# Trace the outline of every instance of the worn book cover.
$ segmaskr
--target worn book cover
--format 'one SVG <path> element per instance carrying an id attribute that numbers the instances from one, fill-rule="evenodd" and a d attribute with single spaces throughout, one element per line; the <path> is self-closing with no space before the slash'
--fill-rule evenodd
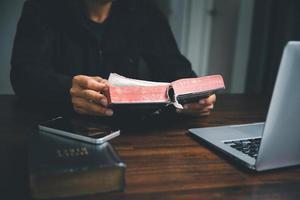
<path id="1" fill-rule="evenodd" d="M 121 76 L 117 74 L 111 74 L 108 81 L 110 85 L 109 90 L 107 95 L 109 100 L 109 104 L 113 106 L 118 105 L 149 105 L 158 104 L 167 105 L 172 104 L 178 108 L 183 108 L 183 105 L 187 103 L 198 102 L 201 98 L 205 98 L 218 91 L 225 89 L 225 85 L 223 79 L 221 75 L 204 76 L 204 77 L 180 79 L 171 83 L 154 82 L 132 79 Z"/>
<path id="2" fill-rule="evenodd" d="M 125 164 L 121 161 L 111 145 L 108 142 L 101 145 L 95 145 L 82 142 L 46 133 L 36 133 L 31 135 L 29 143 L 29 170 L 30 186 L 33 197 L 39 199 L 65 197 L 94 194 L 103 192 L 120 191 L 124 190 L 125 182 Z"/>

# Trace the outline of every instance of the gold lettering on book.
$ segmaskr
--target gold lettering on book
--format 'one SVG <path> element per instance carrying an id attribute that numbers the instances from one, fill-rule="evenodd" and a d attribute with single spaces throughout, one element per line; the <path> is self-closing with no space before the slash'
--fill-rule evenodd
<path id="1" fill-rule="evenodd" d="M 77 157 L 82 157 L 88 155 L 88 151 L 87 148 L 83 147 L 79 147 L 81 148 L 75 148 L 65 149 L 61 149 L 57 150 L 57 153 L 56 151 L 58 157 L 62 158 Z"/>

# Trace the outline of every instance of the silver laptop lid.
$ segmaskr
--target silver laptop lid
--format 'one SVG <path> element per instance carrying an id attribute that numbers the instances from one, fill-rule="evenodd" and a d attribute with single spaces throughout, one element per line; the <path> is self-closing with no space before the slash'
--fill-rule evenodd
<path id="1" fill-rule="evenodd" d="M 300 164 L 300 42 L 289 42 L 285 48 L 281 62 L 270 105 L 264 130 L 263 137 L 260 147 L 258 157 L 256 163 L 256 169 L 260 171 L 262 170 L 283 167 Z"/>

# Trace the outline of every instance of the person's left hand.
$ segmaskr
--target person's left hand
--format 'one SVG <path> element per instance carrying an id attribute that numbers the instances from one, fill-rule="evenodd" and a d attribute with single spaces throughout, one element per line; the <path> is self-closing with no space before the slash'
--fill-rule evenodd
<path id="1" fill-rule="evenodd" d="M 176 109 L 177 113 L 189 115 L 196 116 L 206 116 L 210 115 L 211 112 L 214 107 L 214 103 L 216 102 L 216 95 L 214 94 L 205 99 L 201 99 L 200 101 L 196 103 L 186 104 L 182 107 L 184 107 L 184 109 Z"/>

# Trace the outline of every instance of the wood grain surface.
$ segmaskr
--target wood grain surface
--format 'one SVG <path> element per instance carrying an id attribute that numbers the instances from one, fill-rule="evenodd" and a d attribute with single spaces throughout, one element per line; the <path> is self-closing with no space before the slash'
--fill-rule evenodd
<path id="1" fill-rule="evenodd" d="M 126 188 L 124 192 L 101 194 L 79 197 L 68 199 L 87 199 L 91 200 L 106 199 L 134 199 L 181 199 L 185 200 L 200 199 L 273 199 L 300 199 L 300 167 L 295 167 L 259 173 L 249 171 L 230 161 L 226 156 L 191 137 L 187 130 L 194 127 L 202 127 L 259 122 L 264 121 L 268 107 L 268 100 L 260 96 L 232 95 L 219 95 L 215 109 L 211 116 L 202 118 L 195 118 L 184 116 L 177 116 L 159 117 L 158 119 L 141 122 L 128 115 L 125 127 L 121 129 L 121 136 L 111 142 L 127 166 L 126 175 Z M 58 115 L 59 111 L 45 110 L 38 108 L 32 109 L 24 103 L 18 103 L 15 96 L 0 96 L 0 138 L 1 178 L 0 183 L 1 199 L 31 199 L 28 185 L 27 158 L 27 139 L 29 134 L 36 129 L 38 123 Z"/>

